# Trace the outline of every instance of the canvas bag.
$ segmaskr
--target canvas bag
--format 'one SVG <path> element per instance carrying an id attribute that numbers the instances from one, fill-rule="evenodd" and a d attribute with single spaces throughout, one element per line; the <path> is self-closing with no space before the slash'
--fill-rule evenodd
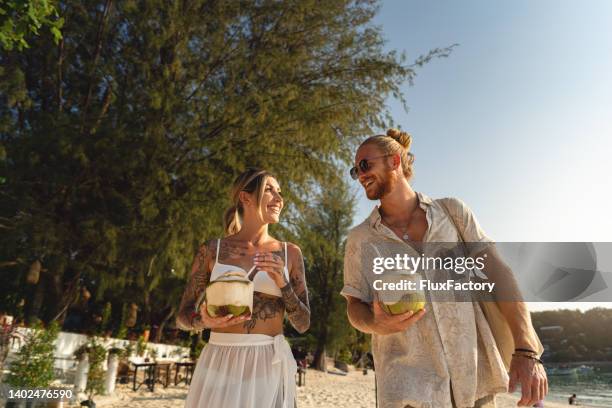
<path id="1" fill-rule="evenodd" d="M 511 362 L 515 347 L 511 330 L 509 324 L 499 308 L 498 304 L 494 302 L 485 302 L 481 301 L 479 304 L 488 323 L 502 360 L 507 371 L 509 371 Z M 458 224 L 450 212 L 446 202 L 442 200 L 437 200 L 458 233 L 461 243 L 464 248 L 464 252 L 467 252 L 465 245 L 465 241 L 463 231 L 458 226 Z M 536 351 L 539 357 L 543 353 L 544 349 L 536 333 L 531 333 L 537 342 L 537 347 Z"/>

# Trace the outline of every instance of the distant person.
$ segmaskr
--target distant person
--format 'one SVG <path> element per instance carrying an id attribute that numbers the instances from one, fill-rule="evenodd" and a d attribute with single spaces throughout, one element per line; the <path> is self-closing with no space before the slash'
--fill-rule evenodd
<path id="1" fill-rule="evenodd" d="M 569 397 L 568 401 L 569 405 L 578 405 L 577 399 L 577 395 L 575 394 L 571 394 L 573 395 Z"/>
<path id="2" fill-rule="evenodd" d="M 210 407 L 215 408 L 291 408 L 295 406 L 296 391 L 295 376 L 297 365 L 288 343 L 283 334 L 283 323 L 285 316 L 298 332 L 304 333 L 310 326 L 310 312 L 302 253 L 297 245 L 277 240 L 268 233 L 268 225 L 278 223 L 284 202 L 278 180 L 266 171 L 250 168 L 235 179 L 232 190 L 232 205 L 226 212 L 224 221 L 226 236 L 221 239 L 214 239 L 201 246 L 193 262 L 190 279 L 183 296 L 177 318 L 177 326 L 183 330 L 196 331 L 211 329 L 210 337 L 197 362 L 185 404 L 186 408 Z M 211 317 L 204 303 L 200 306 L 196 304 L 209 282 L 226 273 L 240 271 L 254 282 L 253 311 L 248 315 Z"/>
<path id="3" fill-rule="evenodd" d="M 372 275 L 372 265 L 362 265 L 363 248 L 376 244 L 400 246 L 415 258 L 420 256 L 413 247 L 425 242 L 452 242 L 487 243 L 484 250 L 473 255 L 486 257 L 483 270 L 486 274 L 503 271 L 495 276 L 513 277 L 492 246 L 492 240 L 487 236 L 466 204 L 455 198 L 433 200 L 425 194 L 414 191 L 410 184 L 413 168 L 413 156 L 410 152 L 411 135 L 392 128 L 384 135 L 371 136 L 361 144 L 355 155 L 355 165 L 350 172 L 353 179 L 358 180 L 370 200 L 381 200 L 366 219 L 350 231 L 347 238 L 344 262 L 344 286 L 340 294 L 346 297 L 349 321 L 357 330 L 372 334 L 372 350 L 376 371 L 377 405 L 382 408 L 431 407 L 495 407 L 495 394 L 503 393 L 521 383 L 522 396 L 517 405 L 530 406 L 543 399 L 547 391 L 547 378 L 538 353 L 540 343 L 535 334 L 528 309 L 523 301 L 499 302 L 500 310 L 510 326 L 515 347 L 508 375 L 485 317 L 477 302 L 442 302 L 431 304 L 415 313 L 411 311 L 396 315 L 388 314 L 383 308 L 373 287 L 380 275 Z M 447 172 L 457 172 L 456 168 L 448 167 Z M 445 163 L 437 161 L 436 166 L 444 167 Z M 507 288 L 519 291 L 508 283 Z M 465 156 L 464 160 L 467 164 L 471 159 Z"/>

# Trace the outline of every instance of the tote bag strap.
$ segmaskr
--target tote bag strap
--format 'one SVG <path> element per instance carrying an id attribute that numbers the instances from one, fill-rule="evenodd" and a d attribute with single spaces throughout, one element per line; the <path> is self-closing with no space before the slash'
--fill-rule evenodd
<path id="1" fill-rule="evenodd" d="M 488 323 L 502 361 L 507 371 L 509 372 L 512 355 L 514 352 L 514 342 L 511 330 L 506 319 L 495 302 L 478 302 Z M 435 200 L 440 204 L 446 215 L 453 225 L 459 236 L 465 255 L 467 255 L 467 250 L 465 242 L 464 234 L 462 230 L 449 210 L 447 201 L 443 199 Z"/>

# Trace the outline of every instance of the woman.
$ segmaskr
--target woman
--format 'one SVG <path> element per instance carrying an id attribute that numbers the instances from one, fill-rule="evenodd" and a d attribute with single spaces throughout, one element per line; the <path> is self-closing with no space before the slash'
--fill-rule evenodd
<path id="1" fill-rule="evenodd" d="M 290 408 L 295 406 L 295 380 L 296 364 L 283 334 L 283 320 L 286 311 L 289 321 L 301 334 L 309 328 L 310 312 L 302 256 L 299 247 L 293 244 L 280 242 L 268 234 L 268 224 L 277 223 L 283 206 L 283 200 L 278 182 L 271 174 L 264 170 L 248 169 L 235 180 L 232 190 L 233 206 L 227 210 L 224 218 L 226 238 L 212 240 L 200 247 L 193 263 L 191 277 L 183 296 L 176 325 L 185 330 L 211 329 L 209 343 L 205 346 L 197 363 L 185 405 L 186 408 L 204 407 L 243 408 Z M 254 285 L 253 309 L 251 315 L 211 317 L 203 304 L 196 312 L 196 303 L 208 283 L 226 272 L 239 269 L 247 272 Z"/>

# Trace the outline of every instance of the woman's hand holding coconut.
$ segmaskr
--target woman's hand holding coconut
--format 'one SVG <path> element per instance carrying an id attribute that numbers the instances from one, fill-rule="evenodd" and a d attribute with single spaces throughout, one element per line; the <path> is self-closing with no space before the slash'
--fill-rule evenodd
<path id="1" fill-rule="evenodd" d="M 199 310 L 200 315 L 199 316 L 202 323 L 206 328 L 211 328 L 211 329 L 228 327 L 234 325 L 239 324 L 251 318 L 251 313 L 243 315 L 235 316 L 231 314 L 216 317 L 210 316 L 207 310 L 205 301 L 203 302 Z"/>

